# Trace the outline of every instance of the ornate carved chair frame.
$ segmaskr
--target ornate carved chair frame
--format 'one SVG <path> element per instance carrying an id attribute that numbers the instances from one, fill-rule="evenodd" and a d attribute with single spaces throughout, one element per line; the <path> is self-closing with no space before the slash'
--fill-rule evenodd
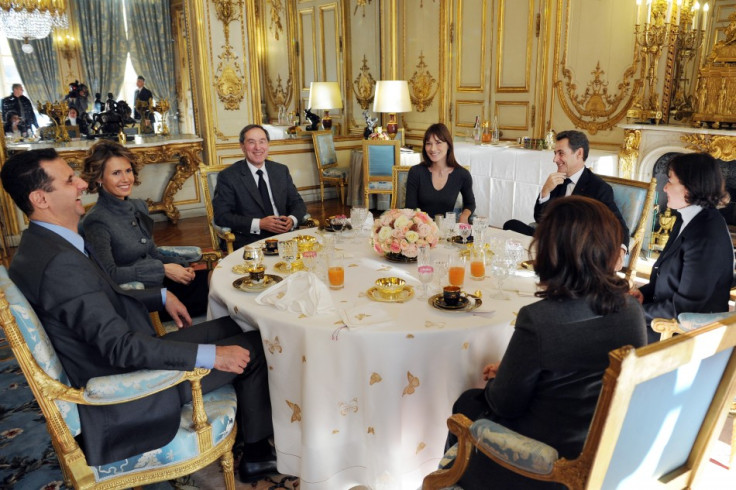
<path id="1" fill-rule="evenodd" d="M 369 199 L 370 194 L 392 194 L 392 189 L 388 187 L 392 186 L 392 167 L 400 165 L 400 141 L 394 140 L 363 140 L 363 189 L 365 206 L 368 207 Z M 392 161 L 389 165 L 389 155 L 393 157 Z"/>
<path id="2" fill-rule="evenodd" d="M 406 187 L 409 170 L 413 167 L 407 166 L 402 166 L 398 165 L 393 167 L 392 172 L 392 191 L 391 208 L 404 208 L 406 200 Z"/>
<path id="3" fill-rule="evenodd" d="M 0 322 L 16 359 L 22 370 L 47 422 L 47 427 L 64 476 L 65 484 L 71 488 L 122 489 L 177 478 L 191 473 L 219 459 L 223 469 L 226 489 L 235 489 L 232 450 L 236 433 L 235 416 L 236 402 L 234 390 L 229 385 L 202 396 L 201 379 L 210 372 L 206 369 L 196 369 L 192 371 L 170 371 L 148 370 L 90 379 L 86 387 L 74 388 L 68 385 L 68 380 L 42 326 L 29 304 L 9 278 L 4 267 L 0 267 Z M 84 453 L 74 437 L 82 431 L 76 405 L 102 405 L 122 403 L 145 397 L 176 385 L 187 380 L 192 384 L 192 402 L 182 407 L 182 418 L 191 417 L 191 425 L 182 424 L 174 440 L 163 449 L 166 453 L 180 455 L 182 460 L 152 464 L 141 455 L 104 466 L 88 466 Z M 139 462 L 143 468 L 135 468 Z M 153 456 L 154 451 L 145 454 Z"/>
<path id="4" fill-rule="evenodd" d="M 344 167 L 339 168 L 334 143 L 333 134 L 331 130 L 313 132 L 312 137 L 318 174 L 320 185 L 321 202 L 324 203 L 324 185 L 332 185 L 336 187 L 342 205 L 345 205 L 345 194 L 349 169 Z"/>
<path id="5" fill-rule="evenodd" d="M 627 346 L 609 353 L 610 364 L 603 377 L 603 385 L 591 426 L 580 456 L 573 460 L 558 458 L 557 450 L 545 444 L 515 433 L 489 420 L 471 421 L 463 415 L 454 415 L 448 419 L 448 428 L 459 437 L 454 464 L 447 469 L 437 470 L 425 478 L 423 488 L 427 490 L 448 487 L 458 481 L 466 469 L 474 447 L 501 466 L 530 479 L 561 482 L 571 489 L 617 488 L 625 480 L 627 488 L 698 488 L 703 463 L 707 463 L 710 448 L 727 416 L 728 407 L 736 391 L 736 316 L 691 332 L 637 349 Z"/>
<path id="6" fill-rule="evenodd" d="M 601 176 L 602 179 L 612 186 L 614 194 L 614 200 L 626 222 L 631 233 L 627 263 L 624 264 L 623 272 L 625 277 L 629 281 L 636 276 L 636 266 L 643 244 L 649 218 L 651 214 L 656 190 L 656 179 L 652 178 L 650 183 L 614 177 Z"/>

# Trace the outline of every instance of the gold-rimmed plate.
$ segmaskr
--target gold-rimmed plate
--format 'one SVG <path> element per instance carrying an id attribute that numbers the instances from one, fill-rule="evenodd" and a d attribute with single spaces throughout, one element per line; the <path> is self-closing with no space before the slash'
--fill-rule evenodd
<path id="1" fill-rule="evenodd" d="M 458 235 L 456 235 L 451 237 L 451 242 L 462 245 L 463 241 L 462 236 Z M 471 235 L 467 238 L 466 244 L 469 244 L 474 242 L 474 237 L 475 236 Z"/>
<path id="2" fill-rule="evenodd" d="M 284 280 L 281 276 L 269 274 L 265 274 L 264 279 L 260 282 L 253 282 L 249 276 L 247 276 L 236 279 L 233 283 L 233 287 L 244 292 L 260 292 Z"/>
<path id="3" fill-rule="evenodd" d="M 277 256 L 278 254 L 278 249 L 271 251 L 264 247 L 261 249 L 264 255 L 269 256 Z"/>
<path id="4" fill-rule="evenodd" d="M 449 311 L 471 311 L 477 308 L 482 304 L 482 300 L 477 296 L 469 294 L 465 294 L 461 296 L 458 305 L 451 306 L 446 304 L 442 294 L 436 294 L 428 299 L 428 303 L 433 307 L 440 310 Z"/>
<path id="5" fill-rule="evenodd" d="M 303 262 L 299 259 L 292 263 L 290 268 L 288 268 L 287 263 L 283 261 L 277 262 L 274 266 L 274 270 L 279 273 L 284 274 L 288 274 L 299 271 L 304 269 Z"/>
<path id="6" fill-rule="evenodd" d="M 407 301 L 414 297 L 414 288 L 406 284 L 398 293 L 387 295 L 382 294 L 377 287 L 374 286 L 367 290 L 366 294 L 370 300 L 379 302 L 396 303 L 402 303 Z"/>

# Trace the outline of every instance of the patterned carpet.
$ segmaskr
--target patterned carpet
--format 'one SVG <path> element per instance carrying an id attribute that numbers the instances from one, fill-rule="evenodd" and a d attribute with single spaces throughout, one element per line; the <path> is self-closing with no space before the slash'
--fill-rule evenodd
<path id="1" fill-rule="evenodd" d="M 21 371 L 4 339 L 0 329 L 0 489 L 33 490 L 42 490 L 65 489 L 60 468 L 47 431 L 44 418 Z M 169 490 L 173 488 L 183 490 L 225 488 L 218 462 L 185 479 L 146 486 L 145 490 Z M 297 489 L 299 484 L 297 479 L 277 475 L 253 484 L 243 484 L 239 482 L 236 473 L 236 488 L 261 490 L 281 488 L 288 489 Z"/>

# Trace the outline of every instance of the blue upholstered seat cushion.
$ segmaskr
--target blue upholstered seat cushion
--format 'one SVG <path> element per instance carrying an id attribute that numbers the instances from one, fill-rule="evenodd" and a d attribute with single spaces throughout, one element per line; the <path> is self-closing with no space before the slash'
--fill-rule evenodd
<path id="1" fill-rule="evenodd" d="M 110 464 L 92 467 L 97 482 L 124 474 L 131 474 L 146 470 L 177 464 L 191 459 L 199 455 L 198 438 L 192 427 L 192 404 L 183 405 L 179 430 L 173 440 L 163 447 Z M 213 445 L 217 444 L 230 434 L 234 426 L 237 402 L 234 388 L 230 385 L 226 385 L 203 396 L 206 411 L 208 420 L 212 427 Z"/>
<path id="2" fill-rule="evenodd" d="M 646 188 L 630 186 L 616 183 L 610 183 L 614 194 L 614 201 L 626 223 L 629 228 L 631 234 L 633 234 L 644 210 L 644 204 L 648 189 Z"/>
<path id="3" fill-rule="evenodd" d="M 392 182 L 388 182 L 380 181 L 378 182 L 369 182 L 368 188 L 372 190 L 388 190 L 388 191 L 392 190 Z"/>
<path id="4" fill-rule="evenodd" d="M 10 279 L 5 268 L 0 265 L 0 286 L 4 291 L 12 313 L 27 345 L 34 358 L 43 371 L 50 377 L 66 385 L 70 385 L 69 380 L 54 349 L 37 316 L 26 299 Z M 55 401 L 57 406 L 73 436 L 81 435 L 81 425 L 76 404 L 63 401 Z"/>
<path id="5" fill-rule="evenodd" d="M 322 170 L 322 174 L 324 177 L 345 179 L 348 173 L 348 169 L 341 167 L 331 167 L 329 168 L 325 168 Z"/>
<path id="6" fill-rule="evenodd" d="M 161 246 L 156 248 L 162 255 L 174 257 L 179 257 L 183 258 L 189 262 L 195 262 L 200 260 L 202 256 L 202 251 L 200 247 L 194 246 Z"/>
<path id="7" fill-rule="evenodd" d="M 724 312 L 720 313 L 681 313 L 678 317 L 678 321 L 682 329 L 686 331 L 690 331 L 704 326 L 714 322 L 723 320 L 736 314 L 736 312 Z"/>
<path id="8" fill-rule="evenodd" d="M 559 459 L 557 450 L 546 444 L 524 436 L 488 419 L 479 419 L 471 425 L 470 432 L 476 441 L 478 446 L 515 467 L 537 474 L 548 474 L 552 471 L 554 463 Z"/>

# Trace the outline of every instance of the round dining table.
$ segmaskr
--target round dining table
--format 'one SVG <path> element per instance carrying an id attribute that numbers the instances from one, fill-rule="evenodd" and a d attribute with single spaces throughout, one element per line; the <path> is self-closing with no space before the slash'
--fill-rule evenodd
<path id="1" fill-rule="evenodd" d="M 477 281 L 466 278 L 464 290 L 473 293 L 480 290 L 483 304 L 475 310 L 443 311 L 430 305 L 417 278 L 417 264 L 394 263 L 372 251 L 369 235 L 349 232 L 336 243 L 334 251 L 345 254 L 345 288 L 338 290 L 320 289 L 331 298 L 335 307 L 329 312 L 313 316 L 256 303 L 257 294 L 236 288 L 233 283 L 244 275 L 232 269 L 243 262 L 241 249 L 221 260 L 211 278 L 208 317 L 213 318 L 229 315 L 245 330 L 260 330 L 267 362 L 278 472 L 300 477 L 300 489 L 342 490 L 360 486 L 375 489 L 418 489 L 424 476 L 435 470 L 443 454 L 447 431 L 446 422 L 454 402 L 464 390 L 485 385 L 480 375 L 485 364 L 500 361 L 510 339 L 519 308 L 535 301 L 536 280 L 532 272 L 519 270 L 503 283 L 507 300 L 490 298 L 497 292 L 495 278 Z M 369 291 L 378 277 L 400 277 L 414 288 L 414 297 L 399 303 L 375 301 Z M 432 261 L 460 252 L 462 246 L 446 243 L 431 250 Z M 265 256 L 266 274 L 278 274 L 288 281 L 288 275 L 274 271 L 280 257 Z M 295 231 L 277 238 L 283 239 L 302 234 L 316 235 L 319 241 L 327 232 L 311 229 Z M 494 228 L 493 235 L 522 241 L 527 247 L 529 238 Z M 432 285 L 436 294 L 444 278 Z"/>

